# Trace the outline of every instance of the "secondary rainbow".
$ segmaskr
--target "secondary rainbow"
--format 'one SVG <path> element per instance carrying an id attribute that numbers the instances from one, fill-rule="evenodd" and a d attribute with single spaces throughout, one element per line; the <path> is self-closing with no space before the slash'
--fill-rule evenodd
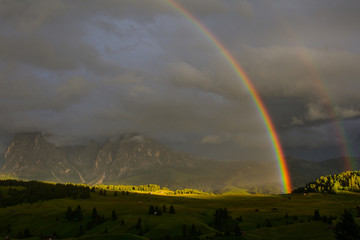
<path id="1" fill-rule="evenodd" d="M 342 156 L 344 159 L 344 166 L 346 170 L 351 170 L 353 171 L 357 169 L 356 160 L 352 157 L 354 156 L 352 147 L 350 146 L 346 132 L 342 123 L 342 119 L 336 111 L 338 105 L 332 97 L 328 88 L 323 78 L 320 73 L 317 69 L 310 55 L 308 50 L 300 43 L 296 33 L 287 23 L 288 21 L 282 17 L 282 14 L 274 9 L 271 4 L 268 4 L 268 10 L 275 10 L 274 14 L 277 18 L 279 24 L 290 40 L 297 46 L 296 51 L 300 59 L 304 65 L 309 77 L 307 80 L 313 84 L 317 92 L 320 97 L 320 99 L 331 119 L 331 124 L 335 134 Z"/>
<path id="2" fill-rule="evenodd" d="M 344 159 L 344 165 L 345 169 L 349 171 L 353 171 L 357 169 L 356 163 L 352 156 L 353 156 L 351 147 L 347 139 L 346 133 L 342 124 L 341 117 L 337 114 L 335 109 L 337 105 L 331 95 L 323 79 L 312 61 L 311 57 L 306 49 L 302 47 L 298 47 L 297 52 L 304 65 L 305 66 L 310 77 L 311 82 L 315 85 L 316 90 L 321 98 L 332 121 L 331 123 L 341 152 Z M 294 40 L 295 38 L 295 33 L 291 33 Z"/>
<path id="3" fill-rule="evenodd" d="M 209 29 L 205 27 L 202 23 L 180 4 L 173 0 L 163 0 L 170 5 L 185 17 L 205 35 L 219 50 L 232 67 L 241 81 L 249 92 L 258 110 L 269 133 L 274 150 L 278 163 L 282 181 L 283 183 L 283 189 L 285 193 L 290 193 L 292 189 L 291 181 L 285 157 L 281 146 L 280 141 L 273 124 L 269 114 L 261 98 L 247 75 L 241 66 L 233 56 Z"/>
<path id="4" fill-rule="evenodd" d="M 301 60 L 309 77 L 308 81 L 312 83 L 321 99 L 321 101 L 324 105 L 328 114 L 332 121 L 331 122 L 332 127 L 336 136 L 339 148 L 344 159 L 344 166 L 346 170 L 353 171 L 357 169 L 356 162 L 353 156 L 353 152 L 351 147 L 348 141 L 347 135 L 344 128 L 342 124 L 342 119 L 336 111 L 337 103 L 331 96 L 330 92 L 326 85 L 323 78 L 317 69 L 310 55 L 308 50 L 300 45 L 298 38 L 292 28 L 288 26 L 287 21 L 281 18 L 281 14 L 276 13 L 277 18 L 280 25 L 290 40 L 298 46 L 295 48 L 300 60 Z"/>

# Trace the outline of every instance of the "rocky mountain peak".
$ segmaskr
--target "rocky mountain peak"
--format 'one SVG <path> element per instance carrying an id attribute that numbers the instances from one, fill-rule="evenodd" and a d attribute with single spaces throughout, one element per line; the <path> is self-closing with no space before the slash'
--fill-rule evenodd
<path id="1" fill-rule="evenodd" d="M 45 148 L 52 148 L 55 146 L 54 145 L 45 140 L 42 134 L 38 132 L 28 132 L 24 133 L 16 133 L 8 148 L 6 149 L 5 154 L 5 162 L 6 164 L 6 159 L 10 157 L 13 154 L 18 155 L 21 151 L 21 155 L 28 154 L 31 152 L 35 152 Z"/>
<path id="2" fill-rule="evenodd" d="M 16 176 L 21 179 L 92 184 L 110 183 L 115 184 L 148 184 L 152 183 L 177 188 L 193 188 L 206 189 L 209 185 L 213 189 L 221 189 L 225 186 L 248 187 L 252 184 L 262 184 L 262 180 L 268 183 L 278 179 L 277 165 L 269 161 L 259 162 L 220 162 L 198 158 L 183 152 L 177 152 L 155 140 L 138 134 L 127 134 L 115 137 L 100 145 L 92 138 L 86 145 L 57 146 L 49 142 L 43 133 L 17 133 L 6 150 L 4 161 L 0 174 Z M 307 182 L 318 176 L 337 172 L 344 159 L 336 159 L 320 162 L 311 162 L 293 158 L 287 159 L 293 182 L 297 187 Z M 360 166 L 360 158 L 355 159 Z"/>
<path id="3" fill-rule="evenodd" d="M 13 141 L 20 143 L 32 144 L 37 145 L 44 143 L 48 143 L 45 139 L 43 134 L 39 132 L 25 132 L 21 133 L 18 133 L 14 135 Z"/>
<path id="4" fill-rule="evenodd" d="M 87 144 L 83 145 L 69 146 L 57 146 L 47 140 L 46 135 L 36 132 L 32 133 L 19 133 L 15 135 L 13 140 L 6 151 L 2 173 L 10 173 L 28 179 L 36 179 L 47 180 L 66 182 L 99 183 L 106 181 L 110 181 L 131 175 L 134 171 L 151 169 L 166 166 L 181 166 L 185 165 L 189 166 L 190 159 L 195 158 L 190 155 L 176 152 L 155 140 L 136 133 L 131 133 L 118 136 L 111 139 L 102 145 L 98 144 L 94 139 L 90 139 Z"/>

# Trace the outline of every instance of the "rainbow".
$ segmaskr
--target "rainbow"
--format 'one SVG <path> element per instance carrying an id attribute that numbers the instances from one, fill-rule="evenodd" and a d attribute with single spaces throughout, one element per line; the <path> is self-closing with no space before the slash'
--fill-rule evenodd
<path id="1" fill-rule="evenodd" d="M 332 121 L 331 123 L 341 152 L 344 159 L 344 166 L 347 171 L 353 170 L 352 171 L 356 169 L 355 163 L 350 145 L 348 143 L 346 133 L 341 123 L 341 119 L 336 112 L 333 106 L 338 106 L 332 98 L 327 88 L 325 83 L 320 76 L 320 74 L 315 67 L 306 49 L 298 47 L 297 52 L 299 56 L 306 68 L 311 79 L 311 81 L 315 86 L 316 90 L 325 106 L 327 111 L 329 114 Z"/>
<path id="2" fill-rule="evenodd" d="M 250 94 L 262 118 L 271 139 L 278 163 L 282 181 L 283 183 L 283 191 L 286 193 L 290 193 L 292 189 L 291 181 L 289 172 L 283 150 L 282 149 L 279 138 L 276 131 L 269 114 L 260 96 L 251 82 L 249 78 L 241 66 L 237 61 L 221 42 L 216 38 L 217 37 L 187 10 L 180 4 L 173 0 L 163 0 L 167 3 L 187 19 L 211 41 L 221 53 L 229 63 Z"/>
<path id="3" fill-rule="evenodd" d="M 309 81 L 313 84 L 324 105 L 332 120 L 331 124 L 334 132 L 342 155 L 344 159 L 344 166 L 346 170 L 356 170 L 357 168 L 352 149 L 347 139 L 347 135 L 341 122 L 341 117 L 335 112 L 334 106 L 337 107 L 336 101 L 332 98 L 330 93 L 321 75 L 316 68 L 313 62 L 311 57 L 308 52 L 304 47 L 297 47 L 297 53 L 300 59 L 303 63 L 310 77 Z M 281 13 L 275 11 L 275 16 L 277 16 L 280 25 L 288 36 L 297 46 L 302 46 L 299 42 L 295 32 L 288 25 L 286 20 L 281 17 Z M 272 5 L 269 4 L 267 8 L 272 9 Z"/>

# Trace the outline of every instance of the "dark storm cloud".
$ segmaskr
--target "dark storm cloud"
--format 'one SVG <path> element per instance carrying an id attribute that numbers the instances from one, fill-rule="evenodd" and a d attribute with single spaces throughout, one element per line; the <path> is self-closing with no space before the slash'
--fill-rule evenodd
<path id="1" fill-rule="evenodd" d="M 215 156 L 221 159 L 267 159 L 273 156 L 268 134 L 257 110 L 248 92 L 227 61 L 208 39 L 191 23 L 165 1 L 155 0 L 60 1 L 44 0 L 26 1 L 2 0 L 0 11 L 0 132 L 3 140 L 16 131 L 43 131 L 58 137 L 51 139 L 59 144 L 72 144 L 93 137 L 101 140 L 125 132 L 137 132 L 154 137 L 182 150 L 189 151 L 208 157 Z M 354 1 L 302 1 L 228 1 L 208 0 L 200 1 L 184 0 L 178 2 L 193 14 L 218 37 L 242 65 L 263 98 L 286 147 L 293 149 L 310 149 L 318 151 L 337 144 L 332 138 L 331 122 L 333 113 L 343 121 L 345 130 L 355 129 L 351 137 L 356 142 L 359 129 L 354 128 L 360 115 L 359 96 L 356 91 L 360 88 L 360 35 L 358 28 L 360 5 Z M 316 85 L 320 83 L 324 86 L 322 94 Z M 229 150 L 229 146 L 236 146 L 236 150 Z"/>
<path id="2" fill-rule="evenodd" d="M 284 98 L 295 99 L 303 102 L 304 108 L 297 108 L 298 114 L 303 115 L 304 120 L 310 121 L 322 119 L 330 119 L 331 117 L 327 109 L 329 107 L 333 108 L 334 112 L 341 118 L 350 118 L 358 116 L 360 107 L 359 103 L 359 95 L 355 92 L 360 86 L 358 79 L 360 75 L 360 54 L 337 50 L 323 50 L 286 47 L 281 47 L 277 46 L 269 48 L 254 48 L 248 49 L 246 66 L 252 79 L 256 80 L 257 87 L 264 98 Z M 291 114 L 297 114 L 292 111 Z M 283 69 L 279 70 L 282 65 Z M 290 119 L 289 116 L 285 119 Z"/>

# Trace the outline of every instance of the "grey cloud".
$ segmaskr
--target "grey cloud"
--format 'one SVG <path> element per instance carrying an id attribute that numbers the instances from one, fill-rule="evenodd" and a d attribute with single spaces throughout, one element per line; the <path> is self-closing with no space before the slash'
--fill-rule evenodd
<path id="1" fill-rule="evenodd" d="M 236 76 L 234 71 L 231 67 L 224 65 L 224 59 L 219 60 L 214 56 L 215 59 L 209 65 L 214 67 L 211 69 L 200 69 L 185 62 L 177 62 L 171 63 L 165 76 L 171 83 L 178 87 L 191 88 L 206 92 L 209 92 L 233 101 L 251 101 L 250 97 L 240 79 Z"/>
<path id="2" fill-rule="evenodd" d="M 94 85 L 85 80 L 84 78 L 80 77 L 74 77 L 69 79 L 68 78 L 67 82 L 57 87 L 56 92 L 58 93 L 59 97 L 59 101 L 64 102 L 66 101 L 77 102 L 84 96 L 87 95 L 93 86 L 90 85 Z"/>
<path id="3" fill-rule="evenodd" d="M 102 74 L 107 71 L 112 72 L 118 72 L 119 68 L 117 64 L 111 62 L 107 62 L 101 59 L 97 50 L 90 46 L 89 44 L 78 39 L 65 39 L 59 42 L 51 42 L 47 39 L 21 37 L 23 38 L 13 37 L 5 37 L 0 39 L 0 46 L 1 58 L 4 62 L 9 63 L 15 62 L 15 63 L 27 65 L 32 65 L 41 69 L 48 70 L 64 70 L 69 71 L 79 69 L 84 66 L 87 70 Z"/>
<path id="4" fill-rule="evenodd" d="M 250 75 L 261 94 L 265 99 L 270 98 L 280 98 L 297 99 L 301 100 L 306 108 L 298 108 L 298 110 L 307 112 L 298 112 L 298 116 L 302 116 L 306 115 L 305 120 L 329 119 L 328 114 L 330 113 L 325 113 L 325 109 L 330 107 L 342 117 L 347 118 L 356 116 L 360 108 L 357 104 L 359 97 L 355 92 L 359 83 L 358 79 L 360 66 L 360 55 L 346 51 L 332 50 L 310 49 L 286 47 L 272 47 L 268 48 L 247 48 L 247 60 L 246 66 Z M 292 115 L 287 118 L 294 117 Z"/>
<path id="5" fill-rule="evenodd" d="M 273 158 L 272 147 L 264 124 L 246 88 L 219 50 L 186 18 L 164 1 L 131 0 L 81 1 L 30 1 L 2 0 L 0 12 L 0 107 L 1 115 L 0 124 L 8 136 L 17 131 L 42 131 L 55 135 L 59 144 L 82 142 L 89 137 L 102 139 L 126 132 L 139 132 L 159 139 L 183 150 L 209 156 L 213 155 L 222 159 L 256 159 Z M 332 1 L 286 1 L 272 2 L 237 0 L 225 1 L 209 0 L 204 1 L 178 0 L 181 4 L 216 35 L 241 64 L 249 75 L 264 101 L 286 148 L 319 150 L 337 146 L 330 126 L 332 119 L 329 112 L 329 103 L 344 125 L 345 130 L 355 129 L 352 138 L 357 144 L 359 110 L 360 68 L 358 14 L 358 3 L 347 1 L 338 2 Z"/>
<path id="6" fill-rule="evenodd" d="M 27 64 L 31 64 L 38 67 L 43 67 L 49 69 L 58 70 L 70 69 L 70 70 L 75 68 L 75 63 L 68 59 L 69 58 L 59 56 L 53 45 L 43 39 L 35 38 L 19 38 L 6 36 L 0 39 L 0 52 L 2 53 L 0 57 L 4 61 L 9 62 L 13 61 L 17 62 L 21 62 Z"/>
<path id="7" fill-rule="evenodd" d="M 73 104 L 77 103 L 88 94 L 91 89 L 95 87 L 95 85 L 81 77 L 73 77 L 65 78 L 64 82 L 60 81 L 51 80 L 44 78 L 39 78 L 24 70 L 22 74 L 15 74 L 8 76 L 0 76 L 0 92 L 2 100 L 0 104 L 0 108 L 4 116 L 18 112 L 24 112 L 23 114 L 29 113 L 32 111 L 62 111 Z M 15 72 L 22 68 L 15 68 Z M 20 75 L 25 74 L 25 77 Z"/>
<path id="8" fill-rule="evenodd" d="M 296 127 L 283 132 L 282 133 L 283 144 L 285 147 L 298 148 L 302 147 L 305 148 L 310 148 L 314 149 L 323 147 L 336 146 L 337 142 L 334 142 L 335 137 L 332 128 L 331 124 L 326 124 L 326 125 L 307 127 Z"/>
<path id="9" fill-rule="evenodd" d="M 317 103 L 309 103 L 307 106 L 308 110 L 305 115 L 305 119 L 309 121 L 324 120 L 331 119 L 329 120 L 334 120 L 334 118 L 339 118 L 341 119 L 352 118 L 360 116 L 360 111 L 352 108 L 347 108 L 335 107 L 330 113 L 328 107 L 326 106 L 322 106 L 321 104 Z"/>
<path id="10" fill-rule="evenodd" d="M 303 125 L 304 124 L 304 120 L 302 118 L 294 117 L 295 116 L 291 117 L 291 120 L 289 124 L 291 126 Z"/>
<path id="11" fill-rule="evenodd" d="M 37 29 L 41 25 L 48 19 L 53 17 L 57 14 L 63 12 L 68 9 L 64 1 L 57 1 L 51 0 L 47 1 L 37 0 L 31 1 L 7 0 L 3 0 L 0 2 L 1 6 L 0 13 L 0 18 L 6 19 L 8 23 L 12 22 L 19 31 L 26 34 Z"/>

